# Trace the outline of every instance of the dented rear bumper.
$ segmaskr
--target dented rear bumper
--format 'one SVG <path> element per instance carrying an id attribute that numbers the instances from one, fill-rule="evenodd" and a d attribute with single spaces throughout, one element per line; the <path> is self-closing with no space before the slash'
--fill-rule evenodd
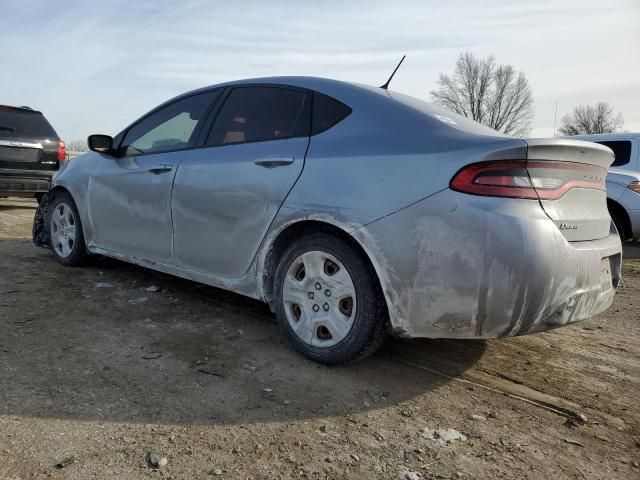
<path id="1" fill-rule="evenodd" d="M 535 200 L 476 197 L 447 190 L 352 232 L 373 259 L 388 304 L 391 324 L 395 332 L 402 336 L 440 338 L 496 338 L 544 331 L 594 316 L 610 307 L 620 278 L 621 243 L 614 230 L 607 237 L 592 241 L 568 242 Z"/>

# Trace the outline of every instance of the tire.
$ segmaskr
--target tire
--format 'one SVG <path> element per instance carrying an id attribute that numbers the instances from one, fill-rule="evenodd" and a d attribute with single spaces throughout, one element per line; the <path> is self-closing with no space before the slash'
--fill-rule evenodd
<path id="1" fill-rule="evenodd" d="M 37 193 L 35 196 L 36 202 L 37 200 L 38 205 L 40 205 L 44 196 L 44 193 Z"/>
<path id="2" fill-rule="evenodd" d="M 280 327 L 294 349 L 313 361 L 327 365 L 342 365 L 351 363 L 369 356 L 379 349 L 386 337 L 386 311 L 380 290 L 369 265 L 355 249 L 345 241 L 326 233 L 314 233 L 295 241 L 281 256 L 275 272 L 274 291 L 274 307 Z"/>
<path id="3" fill-rule="evenodd" d="M 623 243 L 626 239 L 627 235 L 625 231 L 624 226 L 622 222 L 617 216 L 611 215 L 612 220 L 616 228 L 622 242 L 623 240 Z"/>
<path id="4" fill-rule="evenodd" d="M 80 217 L 73 198 L 67 192 L 61 192 L 55 194 L 48 207 L 48 216 L 46 225 L 49 230 L 49 243 L 55 260 L 59 263 L 66 266 L 79 266 L 84 264 L 88 257 Z"/>

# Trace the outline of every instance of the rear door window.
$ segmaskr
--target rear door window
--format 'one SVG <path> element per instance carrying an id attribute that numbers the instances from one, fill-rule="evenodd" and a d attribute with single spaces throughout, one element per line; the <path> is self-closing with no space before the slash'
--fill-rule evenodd
<path id="1" fill-rule="evenodd" d="M 611 166 L 613 167 L 625 165 L 630 162 L 631 152 L 632 145 L 630 140 L 622 140 L 620 141 L 606 141 L 596 142 L 608 147 L 614 152 L 615 158 L 614 162 Z"/>
<path id="2" fill-rule="evenodd" d="M 320 93 L 314 92 L 313 106 L 312 111 L 312 135 L 324 132 L 338 123 L 348 116 L 351 113 L 352 109 L 336 99 Z"/>
<path id="3" fill-rule="evenodd" d="M 56 133 L 50 124 L 40 112 L 31 111 L 11 108 L 7 109 L 0 108 L 0 138 L 33 139 L 57 139 L 58 137 Z"/>
<path id="4" fill-rule="evenodd" d="M 187 148 L 193 144 L 196 127 L 218 95 L 218 91 L 205 92 L 207 93 L 198 94 L 176 101 L 144 118 L 128 130 L 119 149 L 124 156 L 163 152 Z"/>
<path id="5" fill-rule="evenodd" d="M 214 146 L 291 138 L 309 135 L 309 113 L 307 94 L 303 91 L 280 87 L 252 86 L 250 87 L 237 87 L 232 90 L 218 114 L 206 143 L 210 146 Z"/>

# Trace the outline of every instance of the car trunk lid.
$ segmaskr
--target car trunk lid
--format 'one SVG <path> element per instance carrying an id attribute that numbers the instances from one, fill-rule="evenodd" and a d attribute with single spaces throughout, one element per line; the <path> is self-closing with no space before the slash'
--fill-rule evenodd
<path id="1" fill-rule="evenodd" d="M 568 241 L 588 241 L 606 237 L 610 231 L 611 219 L 608 211 L 605 184 L 607 170 L 614 160 L 613 154 L 609 148 L 590 142 L 562 139 L 527 139 L 527 161 L 526 166 L 532 185 L 539 197 L 541 206 Z"/>

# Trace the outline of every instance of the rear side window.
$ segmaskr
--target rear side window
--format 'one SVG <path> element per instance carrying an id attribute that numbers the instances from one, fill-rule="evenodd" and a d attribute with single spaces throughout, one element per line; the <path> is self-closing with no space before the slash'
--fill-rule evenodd
<path id="1" fill-rule="evenodd" d="M 627 140 L 622 141 L 606 141 L 596 142 L 601 144 L 610 148 L 614 152 L 615 158 L 612 167 L 628 164 L 630 162 L 631 148 L 631 142 Z"/>
<path id="2" fill-rule="evenodd" d="M 306 92 L 278 87 L 239 87 L 232 90 L 218 114 L 206 144 L 212 146 L 273 140 L 309 135 L 309 123 Z"/>
<path id="3" fill-rule="evenodd" d="M 352 109 L 335 99 L 326 95 L 314 91 L 314 96 L 312 112 L 312 135 L 324 132 L 338 123 L 350 114 Z"/>
<path id="4" fill-rule="evenodd" d="M 15 109 L 0 109 L 0 138 L 33 139 L 58 139 L 56 132 L 41 113 Z"/>
<path id="5" fill-rule="evenodd" d="M 127 131 L 120 148 L 121 153 L 126 156 L 183 149 L 191 145 L 196 127 L 212 103 L 218 95 L 218 90 L 195 95 L 176 101 L 141 120 Z"/>

